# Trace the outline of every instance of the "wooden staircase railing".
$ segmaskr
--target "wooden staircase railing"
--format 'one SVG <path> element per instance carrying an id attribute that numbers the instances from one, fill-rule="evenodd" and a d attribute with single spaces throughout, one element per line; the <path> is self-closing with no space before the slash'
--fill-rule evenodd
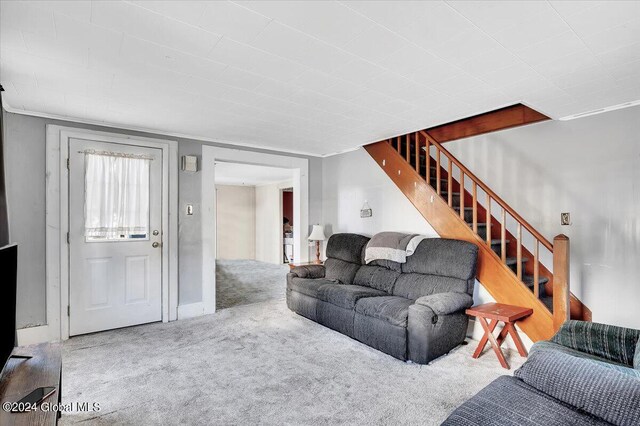
<path id="1" fill-rule="evenodd" d="M 411 170 L 423 182 L 432 190 L 473 233 L 477 243 L 489 248 L 494 258 L 514 273 L 515 279 L 530 291 L 531 298 L 542 302 L 543 309 L 552 317 L 552 322 L 544 323 L 557 329 L 568 317 L 591 320 L 591 313 L 569 290 L 569 241 L 565 235 L 557 236 L 552 244 L 454 156 L 425 131 L 419 131 L 366 146 L 367 151 L 385 168 L 385 160 L 380 157 L 386 152 L 380 143 L 390 147 Z M 540 248 L 547 251 L 547 259 L 553 259 L 553 273 L 547 269 L 541 260 Z M 402 172 L 399 167 L 396 174 L 386 170 L 390 177 L 401 187 L 400 176 Z M 530 337 L 534 340 L 548 337 L 537 329 Z M 482 284 L 498 299 L 495 285 Z M 508 228 L 508 219 L 515 221 L 515 237 Z M 525 245 L 524 233 L 528 233 L 531 237 L 528 243 L 532 254 Z M 405 193 L 415 205 L 419 196 Z M 484 204 L 479 199 L 479 189 L 484 193 Z M 492 204 L 498 207 L 495 211 L 499 219 L 492 213 Z M 484 223 L 479 223 L 479 217 L 484 219 Z M 515 246 L 509 243 L 515 239 Z M 418 188 L 415 181 L 414 191 Z M 534 262 L 528 262 L 532 256 Z"/>

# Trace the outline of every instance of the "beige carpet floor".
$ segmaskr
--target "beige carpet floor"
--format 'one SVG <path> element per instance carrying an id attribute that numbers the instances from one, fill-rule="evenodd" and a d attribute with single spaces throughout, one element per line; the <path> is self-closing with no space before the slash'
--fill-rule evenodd
<path id="1" fill-rule="evenodd" d="M 476 342 L 461 347 L 426 366 L 402 362 L 288 311 L 283 299 L 228 308 L 212 315 L 169 323 L 157 323 L 72 338 L 63 346 L 63 403 L 100 403 L 100 412 L 73 411 L 64 415 L 61 424 L 136 425 L 238 425 L 256 424 L 277 425 L 436 425 L 443 421 L 452 410 L 500 375 L 510 373 L 500 367 L 493 353 L 488 351 L 476 361 L 470 357 Z M 508 356 L 515 368 L 523 361 L 510 351 Z"/>

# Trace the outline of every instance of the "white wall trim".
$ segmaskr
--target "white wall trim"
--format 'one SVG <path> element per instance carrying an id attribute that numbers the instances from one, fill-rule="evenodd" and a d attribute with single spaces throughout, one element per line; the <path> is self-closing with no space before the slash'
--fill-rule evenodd
<path id="1" fill-rule="evenodd" d="M 162 149 L 163 153 L 163 187 L 167 189 L 163 197 L 163 229 L 167 230 L 163 238 L 163 251 L 162 316 L 163 323 L 177 319 L 178 288 L 178 166 L 177 141 L 172 141 L 53 125 L 47 125 L 46 132 L 46 314 L 49 338 L 41 341 L 67 339 L 69 335 L 69 326 L 65 308 L 69 302 L 69 257 L 66 235 L 69 221 L 68 202 L 68 171 L 66 167 L 69 138 L 77 138 L 129 145 L 147 146 Z"/>
<path id="2" fill-rule="evenodd" d="M 259 165 L 292 169 L 293 173 L 292 177 L 294 197 L 294 227 L 293 231 L 296 236 L 294 247 L 294 258 L 300 261 L 308 261 L 307 241 L 309 202 L 309 163 L 307 159 L 303 158 L 247 151 L 203 145 L 202 152 L 202 248 L 202 302 L 206 305 L 203 314 L 215 313 L 215 255 L 216 251 L 215 192 L 215 162 L 219 161 Z"/>
<path id="3" fill-rule="evenodd" d="M 31 327 L 19 329 L 18 328 L 17 333 L 18 345 L 23 346 L 45 342 L 50 341 L 50 328 L 47 324 L 42 326 Z"/>
<path id="4" fill-rule="evenodd" d="M 46 118 L 68 122 L 86 124 L 112 128 L 117 131 L 127 130 L 178 138 L 189 139 L 202 142 L 209 142 L 227 145 L 231 147 L 235 146 L 279 152 L 323 158 L 323 155 L 304 151 L 292 150 L 279 147 L 270 147 L 247 142 L 238 142 L 209 138 L 177 132 L 168 132 L 144 127 L 110 123 L 94 120 L 89 120 L 77 117 L 70 117 L 53 114 L 18 109 L 7 105 L 5 100 L 3 107 L 6 111 L 15 114 Z"/>
<path id="5" fill-rule="evenodd" d="M 211 313 L 213 313 L 206 309 L 206 304 L 203 302 L 196 302 L 188 304 L 179 305 L 177 309 L 178 319 L 179 320 L 191 318 Z"/>

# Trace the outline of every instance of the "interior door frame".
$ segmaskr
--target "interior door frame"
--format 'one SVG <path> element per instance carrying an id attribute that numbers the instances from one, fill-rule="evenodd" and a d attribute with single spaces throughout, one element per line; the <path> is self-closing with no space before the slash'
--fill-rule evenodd
<path id="1" fill-rule="evenodd" d="M 298 257 L 298 262 L 304 262 L 308 260 L 307 238 L 309 230 L 309 161 L 305 158 L 242 150 L 209 145 L 202 145 L 202 185 L 201 204 L 202 216 L 201 238 L 202 244 L 202 292 L 201 301 L 179 306 L 179 318 L 188 318 L 215 312 L 216 300 L 216 226 L 215 165 L 216 161 L 250 164 L 291 169 L 292 175 L 294 198 L 294 258 Z"/>
<path id="2" fill-rule="evenodd" d="M 69 304 L 69 271 L 70 261 L 67 234 L 69 230 L 69 172 L 67 165 L 70 138 L 87 139 L 102 142 L 161 149 L 163 153 L 163 183 L 162 206 L 163 245 L 162 262 L 162 322 L 177 320 L 178 291 L 178 141 L 158 139 L 55 125 L 47 125 L 46 133 L 46 316 L 49 336 L 49 340 L 64 340 L 69 338 L 69 318 L 67 308 Z"/>

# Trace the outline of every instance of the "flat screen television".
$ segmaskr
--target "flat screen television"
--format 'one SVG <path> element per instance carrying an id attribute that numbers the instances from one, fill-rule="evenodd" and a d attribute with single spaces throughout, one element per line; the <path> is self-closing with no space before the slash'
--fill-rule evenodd
<path id="1" fill-rule="evenodd" d="M 17 280 L 17 244 L 12 244 L 0 248 L 0 368 L 4 369 L 4 367 L 16 343 L 16 302 Z"/>

